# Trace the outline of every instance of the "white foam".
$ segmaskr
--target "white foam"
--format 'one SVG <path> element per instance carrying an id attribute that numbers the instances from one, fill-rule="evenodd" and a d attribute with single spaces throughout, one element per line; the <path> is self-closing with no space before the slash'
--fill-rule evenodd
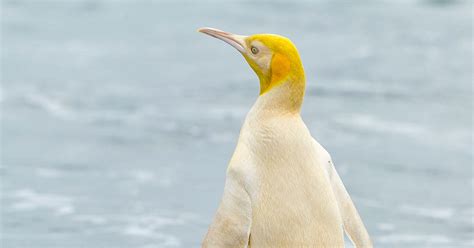
<path id="1" fill-rule="evenodd" d="M 35 106 L 39 107 L 46 111 L 52 115 L 62 119 L 69 120 L 75 119 L 75 116 L 71 109 L 70 109 L 64 104 L 57 99 L 43 95 L 43 94 L 36 93 L 34 94 L 29 94 L 27 95 L 27 99 L 29 102 Z"/>
<path id="2" fill-rule="evenodd" d="M 174 226 L 183 225 L 196 218 L 193 214 L 181 214 L 175 217 L 167 217 L 155 215 L 141 215 L 137 216 L 127 217 L 126 220 L 133 225 L 146 226 L 155 229 L 159 229 L 168 226 Z"/>
<path id="3" fill-rule="evenodd" d="M 413 123 L 399 122 L 382 120 L 377 118 L 373 116 L 360 114 L 355 114 L 348 116 L 340 116 L 336 118 L 336 122 L 343 125 L 349 125 L 356 128 L 385 133 L 394 133 L 410 135 L 418 135 L 422 134 L 427 131 L 421 126 Z"/>
<path id="4" fill-rule="evenodd" d="M 127 226 L 124 230 L 124 234 L 136 236 L 153 237 L 155 232 L 154 232 L 153 228 L 148 227 L 144 226 L 134 225 L 129 225 L 131 226 Z"/>
<path id="5" fill-rule="evenodd" d="M 445 236 L 441 235 L 422 235 L 403 233 L 399 233 L 401 234 L 397 234 L 381 235 L 376 237 L 375 240 L 376 238 L 377 243 L 390 244 L 388 243 L 395 244 L 405 244 L 409 243 L 426 244 L 448 244 L 452 242 L 453 241 L 449 238 Z"/>
<path id="6" fill-rule="evenodd" d="M 402 84 L 396 84 L 388 82 L 378 82 L 367 80 L 342 79 L 337 81 L 333 84 L 326 84 L 318 85 L 317 87 L 313 85 L 309 85 L 308 88 L 312 90 L 323 90 L 332 92 L 336 92 L 350 94 L 360 94 L 367 95 L 373 97 L 383 98 L 389 96 L 397 96 L 404 97 L 411 96 L 413 93 L 410 87 Z M 365 48 L 361 48 L 353 54 L 356 57 L 362 57 L 366 56 L 371 53 L 370 49 Z"/>
<path id="7" fill-rule="evenodd" d="M 157 233 L 155 237 L 155 239 L 158 239 L 162 241 L 159 245 L 153 246 L 156 247 L 179 247 L 181 244 L 180 240 L 176 237 L 171 235 L 167 235 L 162 233 Z"/>
<path id="8" fill-rule="evenodd" d="M 384 231 L 393 231 L 395 229 L 395 225 L 391 223 L 378 223 L 377 226 L 378 229 Z"/>
<path id="9" fill-rule="evenodd" d="M 162 230 L 168 227 L 173 226 L 180 226 L 185 225 L 196 220 L 197 217 L 193 214 L 182 213 L 175 217 L 167 217 L 155 215 L 142 215 L 127 217 L 124 220 L 126 221 L 126 225 L 122 231 L 123 234 L 156 240 L 160 240 L 159 247 L 180 246 L 181 243 L 179 239 L 174 236 L 163 233 Z M 147 247 L 155 247 L 153 246 L 144 246 Z"/>
<path id="10" fill-rule="evenodd" d="M 446 220 L 450 219 L 454 216 L 455 212 L 455 210 L 451 208 L 429 208 L 417 206 L 407 205 L 403 205 L 400 207 L 400 211 L 404 213 L 417 215 L 420 216 L 427 217 L 435 219 Z"/>
<path id="11" fill-rule="evenodd" d="M 181 241 L 180 243 L 179 239 L 174 236 L 165 234 L 154 230 L 151 228 L 145 226 L 131 225 L 133 226 L 129 226 L 124 230 L 124 234 L 128 235 L 135 236 L 150 238 L 161 241 L 151 246 L 149 245 L 143 247 L 159 247 L 180 246 Z"/>
<path id="12" fill-rule="evenodd" d="M 60 97 L 50 95 L 38 89 L 24 89 L 27 93 L 18 92 L 19 95 L 24 95 L 24 100 L 29 104 L 43 110 L 52 116 L 67 121 L 79 121 L 88 123 L 101 122 L 115 122 L 136 123 L 140 123 L 144 120 L 149 119 L 151 115 L 156 114 L 154 108 L 146 105 L 139 108 L 133 111 L 120 109 L 112 109 L 84 108 L 76 107 L 69 104 L 64 100 L 69 95 L 73 93 L 69 92 L 63 92 L 64 96 Z"/>
<path id="13" fill-rule="evenodd" d="M 142 169 L 138 169 L 134 171 L 129 172 L 126 177 L 131 177 L 132 180 L 140 184 L 156 184 L 162 187 L 168 187 L 172 185 L 174 181 L 174 171 L 168 168 L 163 168 L 156 172 L 148 170 Z"/>
<path id="14" fill-rule="evenodd" d="M 72 199 L 71 198 L 58 195 L 48 194 L 41 194 L 29 189 L 22 189 L 14 192 L 12 196 L 18 200 L 14 204 L 13 202 L 12 208 L 16 210 L 27 211 L 35 210 L 40 209 L 45 209 L 50 210 L 54 212 L 58 215 L 65 215 L 74 213 L 75 209 L 72 203 Z"/>

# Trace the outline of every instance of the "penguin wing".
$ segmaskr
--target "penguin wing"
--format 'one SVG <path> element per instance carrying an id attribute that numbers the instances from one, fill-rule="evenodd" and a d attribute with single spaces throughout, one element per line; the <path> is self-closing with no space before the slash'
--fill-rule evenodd
<path id="1" fill-rule="evenodd" d="M 322 154 L 322 164 L 324 164 L 331 184 L 332 189 L 335 195 L 339 209 L 343 222 L 343 227 L 346 233 L 357 248 L 366 248 L 373 247 L 371 240 L 367 231 L 359 214 L 334 166 L 330 155 L 317 141 L 313 139 L 317 150 L 317 154 Z"/>
<path id="2" fill-rule="evenodd" d="M 203 242 L 202 247 L 247 247 L 249 241 L 251 222 L 252 218 L 251 213 L 251 206 L 250 197 L 244 187 L 244 180 L 242 180 L 241 175 L 238 171 L 230 167 L 227 174 L 223 197 L 213 221 Z"/>

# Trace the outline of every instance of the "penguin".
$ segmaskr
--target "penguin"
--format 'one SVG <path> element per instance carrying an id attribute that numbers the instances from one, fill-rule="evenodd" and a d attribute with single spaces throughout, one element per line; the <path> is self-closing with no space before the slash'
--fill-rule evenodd
<path id="1" fill-rule="evenodd" d="M 260 84 L 259 96 L 246 117 L 239 136 L 237 145 L 227 168 L 223 196 L 214 218 L 202 243 L 202 247 L 279 247 L 344 247 L 344 231 L 356 247 L 373 247 L 372 242 L 360 216 L 334 167 L 330 154 L 311 135 L 300 114 L 305 92 L 305 72 L 297 48 L 288 38 L 272 34 L 238 35 L 212 28 L 200 28 L 198 31 L 224 41 L 239 51 L 259 78 Z"/>

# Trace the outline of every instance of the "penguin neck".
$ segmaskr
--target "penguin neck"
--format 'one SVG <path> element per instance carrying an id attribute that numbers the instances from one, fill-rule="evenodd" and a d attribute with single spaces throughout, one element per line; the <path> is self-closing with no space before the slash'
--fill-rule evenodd
<path id="1" fill-rule="evenodd" d="M 252 115 L 259 117 L 272 117 L 276 116 L 299 115 L 301 111 L 305 90 L 305 82 L 304 78 L 297 79 L 291 77 L 286 80 L 278 85 L 279 86 L 272 87 L 272 89 L 260 95 L 254 105 L 251 111 Z"/>

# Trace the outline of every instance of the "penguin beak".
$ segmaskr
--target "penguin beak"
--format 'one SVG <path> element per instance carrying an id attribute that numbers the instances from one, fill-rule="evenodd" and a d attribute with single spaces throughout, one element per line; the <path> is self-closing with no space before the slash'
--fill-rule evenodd
<path id="1" fill-rule="evenodd" d="M 246 49 L 246 45 L 245 40 L 246 36 L 238 35 L 212 28 L 201 28 L 197 31 L 206 34 L 221 40 L 229 44 L 235 48 L 241 53 L 245 53 Z"/>

